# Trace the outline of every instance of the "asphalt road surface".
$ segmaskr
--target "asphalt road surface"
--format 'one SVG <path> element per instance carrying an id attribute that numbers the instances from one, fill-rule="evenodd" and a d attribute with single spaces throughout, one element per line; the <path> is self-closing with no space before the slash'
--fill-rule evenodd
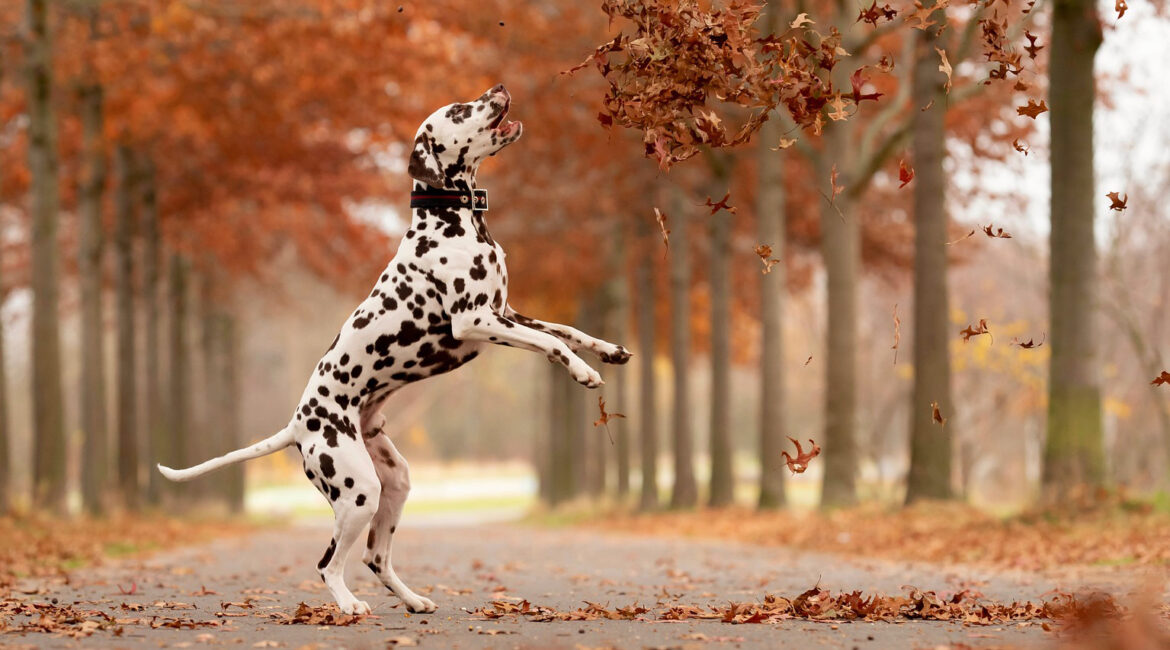
<path id="1" fill-rule="evenodd" d="M 1049 647 L 1055 638 L 1038 623 L 970 627 L 959 623 L 909 621 L 898 623 L 786 621 L 780 624 L 734 625 L 716 621 L 577 621 L 481 620 L 469 613 L 495 600 L 524 600 L 562 610 L 574 610 L 588 601 L 615 607 L 666 600 L 700 605 L 759 600 L 765 592 L 793 597 L 819 582 L 825 589 L 899 594 L 904 584 L 948 593 L 971 587 L 996 600 L 1039 600 L 1053 589 L 1125 592 L 1131 575 L 1117 567 L 1044 574 L 1005 573 L 976 567 L 948 567 L 854 558 L 720 542 L 627 537 L 574 529 L 551 530 L 517 525 L 490 524 L 461 527 L 404 528 L 395 538 L 394 565 L 405 582 L 440 605 L 435 614 L 408 614 L 360 562 L 359 548 L 351 555 L 347 581 L 354 594 L 372 605 L 374 614 L 350 626 L 285 625 L 276 619 L 293 615 L 301 601 L 315 607 L 331 602 L 314 568 L 330 538 L 328 526 L 302 525 L 171 551 L 72 573 L 68 583 L 41 584 L 42 592 L 22 597 L 35 601 L 79 602 L 79 607 L 107 611 L 114 617 L 211 623 L 214 627 L 176 629 L 139 624 L 123 625 L 121 637 L 103 629 L 83 640 L 38 633 L 0 635 L 0 647 L 183 647 L 388 648 L 396 645 L 426 648 L 830 648 Z"/>

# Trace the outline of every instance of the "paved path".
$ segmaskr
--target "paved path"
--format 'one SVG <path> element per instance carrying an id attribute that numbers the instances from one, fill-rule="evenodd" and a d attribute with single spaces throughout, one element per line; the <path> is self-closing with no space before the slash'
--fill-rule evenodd
<path id="1" fill-rule="evenodd" d="M 779 625 L 732 625 L 714 621 L 664 622 L 626 621 L 551 622 L 473 619 L 468 612 L 496 598 L 516 597 L 563 610 L 575 609 L 587 600 L 616 607 L 638 602 L 652 605 L 665 592 L 695 605 L 758 600 L 765 591 L 793 597 L 818 582 L 832 590 L 898 593 L 903 584 L 948 593 L 972 586 L 993 599 L 1038 599 L 1053 588 L 1102 588 L 1121 592 L 1120 572 L 1054 576 L 1017 575 L 967 568 L 947 569 L 725 543 L 628 537 L 571 530 L 546 530 L 512 525 L 406 528 L 395 539 L 395 565 L 404 581 L 440 604 L 438 613 L 409 616 L 352 554 L 348 579 L 352 590 L 374 608 L 374 616 L 348 628 L 277 624 L 264 617 L 275 611 L 292 613 L 300 601 L 319 606 L 329 600 L 314 567 L 329 539 L 329 528 L 305 525 L 183 549 L 75 573 L 70 584 L 53 586 L 51 594 L 29 597 L 88 602 L 83 607 L 107 609 L 121 617 L 156 615 L 226 623 L 217 629 L 177 630 L 128 625 L 119 639 L 104 631 L 80 641 L 35 634 L 0 636 L 0 644 L 63 647 L 199 647 L 207 643 L 245 647 L 314 647 L 385 648 L 394 642 L 428 648 L 822 648 L 932 648 L 951 645 L 1031 647 L 1048 643 L 1052 637 L 1037 624 L 983 627 L 931 622 L 835 624 L 791 620 Z M 240 602 L 252 597 L 254 610 L 226 609 L 245 617 L 215 618 L 225 602 Z M 195 609 L 166 609 L 155 602 L 190 603 Z M 144 606 L 137 612 L 123 610 L 121 603 Z M 132 584 L 138 585 L 133 595 L 120 594 Z M 203 586 L 216 594 L 198 595 Z"/>

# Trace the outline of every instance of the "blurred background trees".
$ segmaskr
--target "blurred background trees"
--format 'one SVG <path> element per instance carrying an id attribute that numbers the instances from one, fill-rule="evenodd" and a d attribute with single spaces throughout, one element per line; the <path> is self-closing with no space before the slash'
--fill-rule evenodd
<path id="1" fill-rule="evenodd" d="M 288 498 L 297 465 L 279 456 L 176 492 L 158 480 L 153 463 L 190 465 L 282 427 L 317 357 L 393 252 L 407 221 L 404 147 L 429 111 L 503 81 L 528 132 L 518 147 L 486 165 L 479 184 L 492 190 L 491 229 L 509 252 L 513 303 L 524 313 L 576 324 L 636 351 L 628 368 L 604 367 L 606 409 L 626 415 L 600 427 L 597 398 L 530 355 L 495 349 L 462 372 L 400 391 L 385 413 L 401 450 L 416 464 L 448 468 L 480 502 L 491 504 L 499 484 L 550 503 L 615 501 L 644 509 L 749 503 L 765 508 L 957 498 L 997 508 L 1066 501 L 1085 485 L 1120 484 L 1139 491 L 1164 490 L 1170 443 L 1170 397 L 1149 382 L 1164 364 L 1164 264 L 1170 166 L 1163 150 L 1093 130 L 1094 118 L 1133 119 L 1135 97 L 1164 91 L 1147 77 L 1116 71 L 1136 54 L 1108 46 L 1114 31 L 1167 27 L 1157 4 L 1117 16 L 1071 0 L 1020 5 L 924 3 L 855 9 L 831 3 L 770 2 L 754 25 L 760 36 L 784 34 L 803 12 L 824 35 L 836 29 L 849 56 L 824 77 L 846 95 L 881 95 L 843 110 L 825 102 L 817 132 L 799 128 L 783 107 L 772 112 L 749 144 L 703 152 L 662 172 L 639 133 L 598 123 L 609 81 L 592 68 L 562 75 L 623 28 L 591 4 L 563 2 L 375 3 L 329 0 L 284 2 L 29 0 L 0 7 L 0 338 L 0 499 L 14 506 L 97 512 L 147 507 L 240 509 Z M 788 437 L 814 440 L 825 449 L 806 474 L 792 479 L 782 459 Z M 1144 129 L 1166 135 L 1166 122 L 1143 111 Z M 1107 190 L 1128 195 L 1125 209 L 1110 211 Z M 1030 118 L 1016 109 L 1043 100 L 1049 111 Z M 959 336 L 985 318 L 993 336 Z M 1146 38 L 1142 55 L 1156 61 L 1161 43 Z"/>

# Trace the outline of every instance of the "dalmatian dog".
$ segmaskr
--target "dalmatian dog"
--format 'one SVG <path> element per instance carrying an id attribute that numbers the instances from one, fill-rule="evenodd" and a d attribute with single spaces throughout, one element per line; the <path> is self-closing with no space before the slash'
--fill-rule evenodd
<path id="1" fill-rule="evenodd" d="M 363 562 L 413 612 L 434 612 L 436 603 L 415 593 L 397 576 L 391 564 L 391 545 L 410 487 L 408 464 L 383 430 L 386 421 L 381 411 L 388 397 L 404 385 L 456 369 L 476 357 L 484 344 L 493 343 L 538 352 L 565 367 L 574 380 L 592 389 L 602 385 L 602 378 L 577 353 L 585 349 L 607 363 L 625 364 L 631 355 L 624 347 L 600 340 L 570 327 L 527 318 L 509 306 L 504 251 L 489 233 L 484 218 L 487 198 L 475 192 L 478 164 L 521 138 L 522 123 L 506 121 L 511 95 L 499 84 L 472 102 L 447 105 L 430 115 L 418 130 L 407 169 L 413 183 L 411 224 L 394 256 L 367 298 L 356 308 L 316 367 L 293 416 L 285 428 L 265 440 L 187 469 L 158 468 L 169 480 L 186 481 L 226 465 L 267 455 L 294 444 L 302 455 L 305 475 L 329 501 L 335 514 L 334 536 L 316 568 L 342 611 L 348 614 L 369 614 L 370 605 L 355 598 L 344 582 L 343 569 L 350 550 L 368 525 Z"/>

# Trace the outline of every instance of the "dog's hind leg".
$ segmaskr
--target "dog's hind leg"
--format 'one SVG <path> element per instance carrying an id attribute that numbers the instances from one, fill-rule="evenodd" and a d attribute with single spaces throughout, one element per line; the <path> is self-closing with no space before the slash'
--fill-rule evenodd
<path id="1" fill-rule="evenodd" d="M 344 567 L 351 548 L 360 537 L 362 531 L 372 520 L 381 496 L 381 486 L 372 461 L 359 442 L 348 439 L 343 435 L 336 438 L 337 446 L 329 447 L 324 440 L 311 445 L 305 458 L 307 472 L 314 470 L 314 482 L 330 501 L 335 515 L 334 535 L 329 546 L 318 564 L 318 568 L 323 580 L 341 609 L 345 614 L 368 614 L 371 610 L 366 602 L 357 600 L 344 583 Z"/>
<path id="2" fill-rule="evenodd" d="M 376 514 L 370 528 L 363 560 L 388 589 L 400 598 L 411 612 L 433 612 L 437 608 L 434 602 L 413 592 L 396 574 L 391 562 L 392 539 L 400 519 L 404 505 L 410 490 L 409 467 L 385 433 L 365 432 L 365 443 L 381 484 L 381 496 Z"/>

